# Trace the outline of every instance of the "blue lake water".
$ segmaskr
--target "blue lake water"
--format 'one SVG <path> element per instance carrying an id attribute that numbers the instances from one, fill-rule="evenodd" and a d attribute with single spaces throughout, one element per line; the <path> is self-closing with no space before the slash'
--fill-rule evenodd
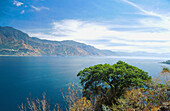
<path id="1" fill-rule="evenodd" d="M 152 77 L 157 76 L 160 71 L 161 73 L 162 67 L 166 67 L 170 68 L 170 65 L 169 65 L 158 63 L 169 59 L 167 58 L 160 58 L 126 57 L 59 57 L 53 56 L 47 57 L 44 56 L 40 57 L 0 57 L 0 110 L 3 111 L 19 111 L 18 107 L 22 102 L 26 102 L 26 98 L 28 97 L 37 98 L 35 97 L 42 98 L 42 93 L 45 92 L 46 94 L 47 99 L 51 104 L 58 103 L 64 105 L 64 102 L 62 98 L 61 92 L 62 88 L 64 92 L 67 87 L 67 84 L 75 82 L 78 83 L 79 81 L 76 75 L 80 70 L 93 65 L 98 64 L 102 64 L 106 63 L 113 64 L 120 60 L 124 61 L 130 64 L 138 67 L 149 73 Z"/>

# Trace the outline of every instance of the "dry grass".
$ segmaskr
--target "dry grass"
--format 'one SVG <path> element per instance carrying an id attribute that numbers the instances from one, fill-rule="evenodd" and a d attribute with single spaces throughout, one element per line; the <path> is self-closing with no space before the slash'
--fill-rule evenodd
<path id="1" fill-rule="evenodd" d="M 32 98 L 27 98 L 27 102 L 24 106 L 23 102 L 20 106 L 18 106 L 20 111 L 60 111 L 59 106 L 58 104 L 55 104 L 53 110 L 51 110 L 50 106 L 46 99 L 46 95 L 44 92 L 43 97 L 43 99 L 41 100 L 37 98 L 36 100 L 30 99 Z"/>
<path id="2" fill-rule="evenodd" d="M 140 89 L 132 88 L 132 90 L 127 90 L 127 91 L 124 96 L 124 98 L 118 100 L 120 104 L 118 105 L 114 105 L 114 103 L 112 107 L 109 107 L 105 106 L 104 111 L 115 111 L 119 110 L 130 111 L 138 110 L 147 111 L 151 110 L 152 111 L 156 111 L 161 108 L 165 108 L 168 109 L 169 107 L 169 100 L 167 97 L 168 90 L 170 85 L 169 86 L 170 77 L 169 79 L 170 75 L 169 69 L 167 70 L 164 69 L 159 75 L 160 76 L 152 81 L 154 82 L 148 82 L 148 87 L 149 85 L 150 89 Z M 94 99 L 94 98 L 89 100 L 83 96 L 82 92 L 83 92 L 81 87 L 77 84 L 73 83 L 74 84 L 69 84 L 67 91 L 67 93 L 62 93 L 63 97 L 67 104 L 66 110 L 69 111 L 95 111 L 99 109 L 101 109 L 97 107 L 101 99 Z M 60 105 L 56 104 L 52 107 L 50 105 L 47 101 L 46 99 L 46 95 L 44 93 L 43 96 L 42 100 L 38 99 L 39 98 L 35 99 L 27 98 L 27 100 L 26 104 L 24 104 L 22 103 L 19 107 L 20 111 L 62 111 L 59 106 Z M 160 86 L 159 83 L 160 85 L 163 81 L 165 84 L 165 86 Z M 164 102 L 168 103 L 168 105 L 163 105 Z"/>
<path id="3" fill-rule="evenodd" d="M 86 98 L 82 96 L 82 89 L 78 84 L 72 83 L 74 84 L 69 84 L 68 89 L 66 94 L 62 93 L 63 97 L 66 102 L 68 106 L 66 108 L 67 111 L 92 111 L 94 110 L 94 106 L 91 101 L 86 99 Z M 27 98 L 27 100 L 26 104 L 22 104 L 18 106 L 20 111 L 62 111 L 62 110 L 57 103 L 56 103 L 52 108 L 48 102 L 47 102 L 45 93 L 44 92 L 42 100 L 38 99 L 39 98 L 35 99 Z"/>
<path id="4" fill-rule="evenodd" d="M 82 89 L 78 84 L 72 83 L 74 84 L 69 84 L 67 93 L 63 94 L 62 92 L 63 98 L 64 98 L 68 105 L 68 106 L 67 110 L 70 111 L 92 111 L 94 110 L 94 106 L 96 106 L 91 104 L 93 103 L 89 100 L 87 100 L 84 96 L 83 98 Z"/>

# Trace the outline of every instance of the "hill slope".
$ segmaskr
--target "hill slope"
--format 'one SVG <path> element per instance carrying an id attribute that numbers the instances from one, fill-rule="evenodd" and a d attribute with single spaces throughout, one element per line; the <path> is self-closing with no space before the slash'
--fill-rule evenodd
<path id="1" fill-rule="evenodd" d="M 168 64 L 170 65 L 170 60 L 168 60 L 164 62 L 161 63 Z"/>
<path id="2" fill-rule="evenodd" d="M 19 30 L 15 29 L 11 27 L 0 27 L 0 55 L 28 55 L 32 56 L 37 55 L 52 55 L 71 56 L 102 56 L 115 55 L 115 53 L 111 51 L 107 50 L 100 50 L 95 48 L 95 47 L 81 43 L 69 40 L 63 41 L 52 41 L 39 39 L 35 37 L 29 37 L 28 34 L 25 33 Z"/>

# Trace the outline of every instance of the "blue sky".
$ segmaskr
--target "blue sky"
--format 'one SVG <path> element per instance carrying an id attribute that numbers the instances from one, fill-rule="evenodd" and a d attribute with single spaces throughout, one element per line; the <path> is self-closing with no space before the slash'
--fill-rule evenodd
<path id="1" fill-rule="evenodd" d="M 64 40 L 73 40 L 95 46 L 96 48 L 103 49 L 108 49 L 114 51 L 120 51 L 131 52 L 140 51 L 145 52 L 166 53 L 170 53 L 170 0 L 0 0 L 0 26 L 11 26 L 15 28 L 19 29 L 27 33 L 33 37 L 37 37 L 42 39 L 57 40 L 59 41 Z"/>

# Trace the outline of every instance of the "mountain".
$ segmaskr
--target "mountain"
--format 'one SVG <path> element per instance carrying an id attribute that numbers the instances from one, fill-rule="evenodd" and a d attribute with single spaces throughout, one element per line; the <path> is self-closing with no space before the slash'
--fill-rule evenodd
<path id="1" fill-rule="evenodd" d="M 165 58 L 169 58 L 170 57 L 170 53 L 159 53 L 147 52 L 137 51 L 135 52 L 116 52 L 116 55 L 122 56 L 126 56 L 137 57 L 152 57 Z"/>
<path id="2" fill-rule="evenodd" d="M 21 31 L 14 28 L 10 27 L 7 26 L 3 27 L 0 26 L 0 55 L 19 55 L 17 56 L 25 55 L 29 56 L 46 55 L 52 55 L 71 56 L 108 56 L 115 55 L 115 53 L 111 51 L 107 50 L 100 50 L 92 46 L 81 43 L 74 41 L 70 40 L 60 41 L 56 41 L 44 40 L 34 37 L 29 37 L 29 35 Z"/>
<path id="3" fill-rule="evenodd" d="M 161 63 L 169 64 L 170 66 L 170 60 L 168 60 L 166 61 Z"/>

